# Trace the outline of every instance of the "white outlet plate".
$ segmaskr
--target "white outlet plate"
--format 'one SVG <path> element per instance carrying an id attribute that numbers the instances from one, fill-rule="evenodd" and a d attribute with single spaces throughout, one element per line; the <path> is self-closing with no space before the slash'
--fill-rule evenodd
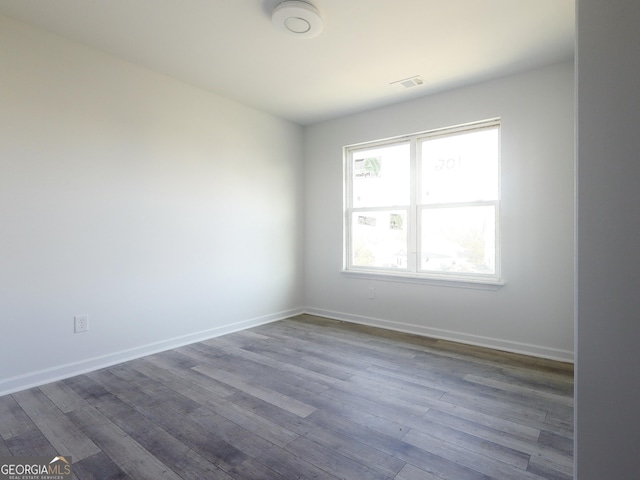
<path id="1" fill-rule="evenodd" d="M 78 315 L 74 316 L 74 333 L 83 333 L 88 331 L 88 315 Z"/>

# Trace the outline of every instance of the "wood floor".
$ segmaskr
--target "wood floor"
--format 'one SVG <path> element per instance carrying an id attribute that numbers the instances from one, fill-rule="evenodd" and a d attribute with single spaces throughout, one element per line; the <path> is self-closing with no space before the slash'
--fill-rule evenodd
<path id="1" fill-rule="evenodd" d="M 302 315 L 119 365 L 0 398 L 0 455 L 72 455 L 75 479 L 257 479 L 442 480 L 501 479 L 508 480 L 571 479 L 573 459 L 573 368 L 569 365 Z"/>

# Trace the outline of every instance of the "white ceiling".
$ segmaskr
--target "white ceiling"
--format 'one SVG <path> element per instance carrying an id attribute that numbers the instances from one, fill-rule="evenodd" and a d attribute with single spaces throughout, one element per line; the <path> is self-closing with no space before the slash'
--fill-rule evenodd
<path id="1" fill-rule="evenodd" d="M 574 58 L 574 0 L 312 0 L 324 18 L 325 29 L 320 36 L 310 39 L 293 38 L 275 29 L 271 22 L 271 11 L 281 0 L 0 0 L 0 14 L 32 24 L 87 45 L 300 124 L 307 124 L 471 83 Z M 425 79 L 425 85 L 401 91 L 389 83 L 419 74 Z"/>

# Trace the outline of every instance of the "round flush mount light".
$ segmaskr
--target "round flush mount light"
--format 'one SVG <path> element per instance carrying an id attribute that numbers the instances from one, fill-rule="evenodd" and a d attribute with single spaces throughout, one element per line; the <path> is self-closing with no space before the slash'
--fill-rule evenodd
<path id="1" fill-rule="evenodd" d="M 275 27 L 280 30 L 293 36 L 300 38 L 311 38 L 320 34 L 323 28 L 323 22 L 318 10 L 311 4 L 305 1 L 289 0 L 284 1 L 277 5 L 272 14 L 272 21 Z"/>

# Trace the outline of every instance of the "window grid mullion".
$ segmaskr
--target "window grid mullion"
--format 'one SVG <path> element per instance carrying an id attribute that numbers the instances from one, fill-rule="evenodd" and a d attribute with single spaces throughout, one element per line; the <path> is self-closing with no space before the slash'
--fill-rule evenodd
<path id="1" fill-rule="evenodd" d="M 408 250 L 408 268 L 413 273 L 417 272 L 418 264 L 418 244 L 417 211 L 418 179 L 418 161 L 417 142 L 415 138 L 410 141 L 410 206 L 408 214 L 408 230 L 407 234 Z"/>

